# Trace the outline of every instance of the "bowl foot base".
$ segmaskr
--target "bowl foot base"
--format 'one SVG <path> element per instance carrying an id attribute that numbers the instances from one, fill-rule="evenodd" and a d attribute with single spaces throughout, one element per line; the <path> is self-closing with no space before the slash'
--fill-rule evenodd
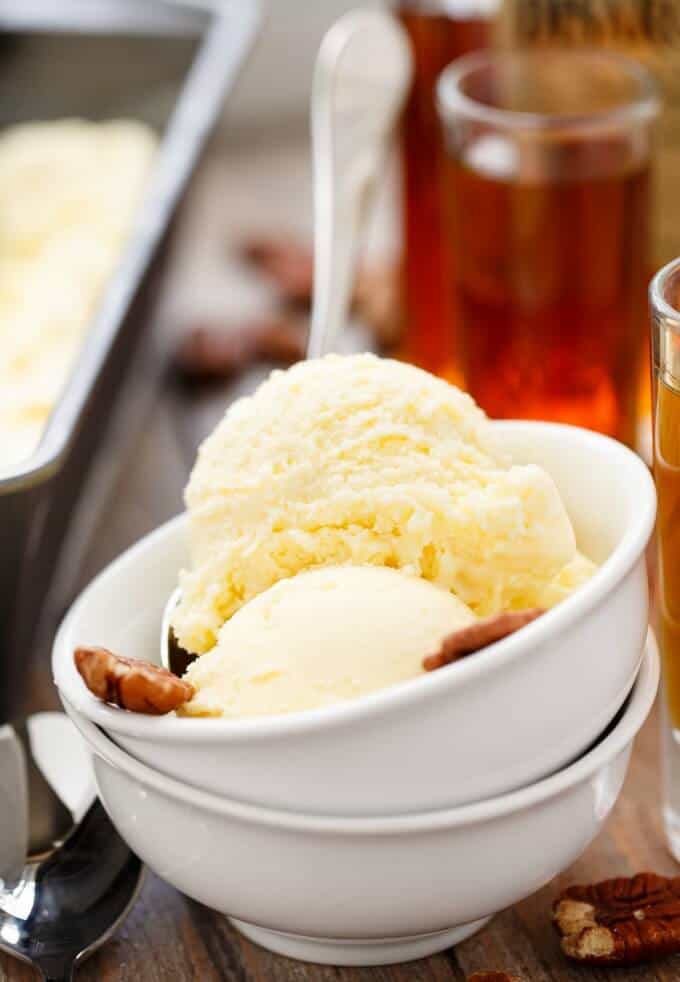
<path id="1" fill-rule="evenodd" d="M 280 932 L 263 928 L 238 920 L 230 918 L 231 923 L 251 941 L 273 952 L 303 961 L 338 966 L 372 966 L 393 964 L 410 961 L 434 954 L 461 942 L 484 927 L 490 921 L 489 917 L 434 933 L 392 938 L 359 940 L 317 938 Z"/>

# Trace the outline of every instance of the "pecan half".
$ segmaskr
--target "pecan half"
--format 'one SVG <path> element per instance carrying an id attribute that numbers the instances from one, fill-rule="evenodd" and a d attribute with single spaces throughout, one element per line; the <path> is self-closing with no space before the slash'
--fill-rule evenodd
<path id="1" fill-rule="evenodd" d="M 468 977 L 467 982 L 521 982 L 521 979 L 515 975 L 500 971 L 479 971 Z"/>
<path id="2" fill-rule="evenodd" d="M 175 351 L 174 360 L 175 368 L 186 380 L 199 381 L 214 379 L 226 380 L 243 371 L 259 360 L 270 361 L 287 366 L 304 357 L 305 332 L 293 322 L 282 318 L 257 320 L 229 328 L 210 324 L 193 326 L 187 332 Z"/>
<path id="3" fill-rule="evenodd" d="M 298 242 L 293 238 L 263 237 L 250 238 L 243 243 L 240 250 L 242 258 L 269 277 L 276 286 L 285 302 L 294 306 L 308 308 L 311 303 L 313 288 L 313 271 L 314 263 L 312 249 Z"/>
<path id="4" fill-rule="evenodd" d="M 566 955 L 582 962 L 605 964 L 630 964 L 651 960 L 680 952 L 680 877 L 669 878 L 646 872 L 630 878 L 611 879 L 596 884 L 570 887 L 556 900 L 553 909 L 553 921 L 562 938 L 561 946 Z"/>
<path id="5" fill-rule="evenodd" d="M 278 291 L 281 299 L 287 306 L 300 310 L 307 310 L 311 305 L 313 292 L 314 262 L 312 249 L 292 236 L 266 237 L 247 238 L 240 246 L 241 257 L 270 280 Z M 371 267 L 362 265 L 357 268 L 351 306 L 373 337 L 380 350 L 391 350 L 397 345 L 403 330 L 403 307 L 400 296 L 398 267 L 392 263 Z"/>
<path id="6" fill-rule="evenodd" d="M 508 611 L 482 619 L 459 630 L 446 637 L 437 652 L 424 658 L 423 666 L 426 671 L 432 671 L 477 651 L 515 632 L 539 617 L 544 611 L 540 607 L 521 611 Z"/>
<path id="7" fill-rule="evenodd" d="M 79 647 L 74 652 L 75 666 L 90 691 L 101 700 L 129 711 L 152 715 L 162 715 L 175 710 L 189 700 L 194 694 L 193 686 L 164 669 L 150 663 L 117 655 L 103 647 Z"/>

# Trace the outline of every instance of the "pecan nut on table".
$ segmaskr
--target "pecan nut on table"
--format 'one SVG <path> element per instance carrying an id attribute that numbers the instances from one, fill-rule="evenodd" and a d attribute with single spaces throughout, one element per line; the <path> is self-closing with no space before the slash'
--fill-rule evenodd
<path id="1" fill-rule="evenodd" d="M 630 878 L 614 878 L 594 884 L 570 886 L 558 897 L 553 907 L 553 922 L 560 936 L 562 950 L 569 957 L 584 964 L 622 966 L 651 961 L 680 953 L 680 877 L 670 878 L 644 871 Z M 516 977 L 501 971 L 476 972 L 466 982 L 522 982 Z"/>
<path id="2" fill-rule="evenodd" d="M 303 358 L 313 291 L 313 255 L 311 249 L 290 237 L 262 237 L 243 241 L 238 254 L 277 290 L 279 309 L 273 315 L 226 324 L 215 322 L 188 325 L 175 351 L 173 365 L 180 376 L 194 382 L 231 379 L 257 363 L 266 362 L 287 366 Z M 397 271 L 393 264 L 367 268 L 361 267 L 357 272 L 352 300 L 352 310 L 369 332 L 379 350 L 387 353 L 394 348 L 401 334 L 403 313 L 399 295 Z"/>
<path id="3" fill-rule="evenodd" d="M 595 884 L 569 887 L 556 901 L 553 908 L 553 921 L 562 938 L 562 949 L 566 955 L 581 962 L 608 965 L 629 965 L 680 953 L 680 877 L 669 878 L 644 871 L 631 878 L 615 878 Z"/>
<path id="4" fill-rule="evenodd" d="M 309 247 L 290 236 L 248 238 L 241 244 L 240 255 L 275 287 L 284 306 L 300 310 L 308 310 L 312 304 L 314 263 L 313 252 Z M 381 350 L 390 350 L 398 343 L 403 327 L 403 313 L 399 289 L 398 269 L 395 263 L 371 266 L 361 265 L 357 269 L 351 303 L 352 310 L 368 329 Z"/>
<path id="5" fill-rule="evenodd" d="M 267 236 L 263 235 L 245 239 L 240 246 L 239 252 L 242 259 L 268 278 L 278 290 L 282 301 L 292 306 L 309 307 L 312 298 L 314 265 L 313 253 L 308 247 L 290 236 Z"/>
<path id="6" fill-rule="evenodd" d="M 175 352 L 174 363 L 176 371 L 185 379 L 190 381 L 228 380 L 260 361 L 268 361 L 287 366 L 303 358 L 305 347 L 305 331 L 303 327 L 286 319 L 274 317 L 250 321 L 227 329 L 210 323 L 192 325 L 185 333 Z"/>

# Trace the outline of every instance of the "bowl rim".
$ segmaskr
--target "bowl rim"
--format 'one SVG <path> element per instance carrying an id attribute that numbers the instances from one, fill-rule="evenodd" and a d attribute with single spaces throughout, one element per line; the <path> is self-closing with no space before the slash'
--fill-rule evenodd
<path id="1" fill-rule="evenodd" d="M 639 456 L 622 444 L 604 435 L 566 424 L 516 420 L 493 422 L 494 432 L 523 432 L 564 440 L 566 452 L 576 444 L 616 459 L 628 479 L 637 474 L 635 518 L 616 547 L 587 583 L 519 632 L 491 645 L 471 658 L 343 703 L 294 713 L 241 719 L 173 717 L 156 717 L 127 713 L 99 701 L 88 691 L 73 667 L 71 659 L 76 642 L 71 635 L 71 625 L 101 580 L 161 539 L 170 536 L 187 523 L 186 513 L 177 516 L 145 536 L 103 569 L 82 592 L 62 622 L 53 645 L 52 666 L 55 685 L 73 706 L 96 724 L 119 734 L 152 742 L 196 744 L 251 741 L 301 733 L 350 723 L 361 718 L 382 714 L 404 703 L 413 704 L 428 698 L 433 692 L 458 687 L 521 657 L 529 649 L 545 643 L 549 638 L 573 625 L 597 605 L 627 574 L 642 555 L 653 530 L 656 514 L 656 492 L 648 467 Z"/>
<path id="2" fill-rule="evenodd" d="M 199 789 L 164 774 L 139 761 L 121 748 L 104 732 L 62 697 L 65 709 L 93 753 L 115 770 L 121 771 L 145 787 L 188 806 L 250 823 L 315 834 L 372 835 L 390 835 L 438 830 L 478 824 L 520 812 L 563 794 L 582 783 L 628 748 L 646 720 L 656 696 L 660 673 L 660 660 L 656 640 L 650 628 L 648 633 L 643 660 L 631 694 L 619 720 L 605 736 L 580 758 L 560 771 L 523 788 L 477 802 L 441 810 L 385 816 L 329 816 L 290 812 L 247 803 Z"/>

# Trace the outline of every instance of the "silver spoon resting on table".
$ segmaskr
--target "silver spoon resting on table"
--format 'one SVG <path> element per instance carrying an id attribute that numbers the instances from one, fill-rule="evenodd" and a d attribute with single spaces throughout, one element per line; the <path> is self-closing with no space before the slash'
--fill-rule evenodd
<path id="1" fill-rule="evenodd" d="M 412 73 L 411 51 L 405 33 L 393 16 L 381 10 L 355 10 L 341 17 L 328 31 L 321 44 L 316 62 L 312 90 L 311 115 L 314 198 L 314 286 L 307 358 L 318 358 L 330 350 L 346 318 L 352 289 L 358 241 L 376 187 L 382 174 L 396 120 L 404 101 Z M 161 665 L 181 675 L 193 657 L 178 644 L 170 625 L 180 594 L 177 588 L 166 603 L 161 632 Z"/>
<path id="2" fill-rule="evenodd" d="M 136 900 L 143 877 L 143 865 L 117 833 L 96 796 L 93 784 L 85 788 L 77 807 L 71 810 L 43 776 L 29 731 L 38 717 L 31 717 L 28 727 L 3 726 L 0 730 L 0 809 L 2 813 L 2 847 L 0 851 L 0 949 L 32 965 L 46 982 L 71 982 L 75 967 L 113 934 Z M 52 740 L 56 725 L 65 735 L 58 748 L 66 783 L 73 784 L 73 770 L 78 775 L 84 768 L 79 756 L 80 739 L 63 713 L 37 714 L 52 725 L 45 738 Z"/>

